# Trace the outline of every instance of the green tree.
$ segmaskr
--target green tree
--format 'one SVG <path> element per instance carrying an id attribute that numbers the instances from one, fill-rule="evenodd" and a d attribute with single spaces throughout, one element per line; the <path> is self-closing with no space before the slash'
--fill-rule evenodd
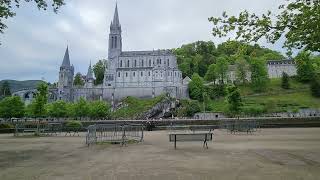
<path id="1" fill-rule="evenodd" d="M 217 60 L 216 66 L 216 70 L 219 78 L 220 83 L 224 83 L 227 76 L 228 68 L 229 63 L 228 62 L 226 58 L 224 57 L 219 57 Z"/>
<path id="2" fill-rule="evenodd" d="M 82 74 L 78 72 L 75 76 L 74 79 L 74 85 L 79 86 L 83 86 L 85 84 L 82 78 Z"/>
<path id="3" fill-rule="evenodd" d="M 110 112 L 111 108 L 110 104 L 107 103 L 103 101 L 94 101 L 90 103 L 90 105 L 89 114 L 91 118 L 109 118 L 110 116 Z"/>
<path id="4" fill-rule="evenodd" d="M 211 64 L 208 69 L 207 73 L 205 75 L 205 80 L 211 82 L 213 82 L 215 85 L 215 82 L 217 78 L 218 75 L 217 74 L 216 68 L 217 69 L 215 64 Z"/>
<path id="5" fill-rule="evenodd" d="M 252 89 L 256 92 L 261 92 L 266 90 L 269 81 L 268 74 L 266 68 L 265 63 L 263 60 L 255 58 L 254 57 L 251 61 L 250 70 L 251 68 L 251 81 Z"/>
<path id="6" fill-rule="evenodd" d="M 48 85 L 45 83 L 43 82 L 39 84 L 37 88 L 37 93 L 35 98 L 32 103 L 31 102 L 29 109 L 30 107 L 32 112 L 31 114 L 35 117 L 43 117 L 47 114 L 45 105 L 46 105 L 48 98 Z"/>
<path id="7" fill-rule="evenodd" d="M 24 113 L 24 104 L 19 96 L 10 96 L 12 97 L 7 97 L 0 101 L 0 117 L 3 118 L 14 118 L 12 117 L 18 118 L 23 117 Z"/>
<path id="8" fill-rule="evenodd" d="M 226 100 L 228 104 L 228 109 L 231 114 L 235 115 L 239 114 L 242 106 L 243 106 L 239 89 L 237 89 L 239 88 L 233 85 L 232 85 L 227 87 L 227 93 Z"/>
<path id="9" fill-rule="evenodd" d="M 5 28 L 7 28 L 7 26 L 5 24 L 5 19 L 7 19 L 16 15 L 16 14 L 14 11 L 15 9 L 20 7 L 21 0 L 1 0 L 0 3 L 0 33 L 3 33 Z M 26 2 L 33 2 L 37 5 L 38 9 L 42 10 L 46 10 L 48 7 L 48 3 L 45 1 L 47 0 L 23 0 Z M 64 6 L 64 0 L 52 0 L 52 4 L 53 10 L 56 14 L 58 10 L 63 4 Z"/>
<path id="10" fill-rule="evenodd" d="M 236 31 L 236 38 L 248 42 L 256 42 L 264 36 L 269 42 L 274 43 L 279 40 L 283 35 L 285 38 L 284 47 L 288 48 L 290 53 L 292 48 L 302 49 L 319 52 L 320 52 L 319 33 L 319 27 L 320 21 L 319 14 L 320 5 L 319 1 L 313 1 L 313 3 L 306 3 L 306 0 L 288 0 L 290 1 L 279 6 L 280 12 L 276 15 L 270 11 L 260 16 L 253 13 L 250 13 L 246 10 L 241 12 L 238 16 L 230 16 L 225 12 L 223 12 L 222 17 L 212 17 L 208 19 L 213 23 L 213 35 L 220 37 L 226 36 L 230 32 Z"/>
<path id="11" fill-rule="evenodd" d="M 107 60 L 102 59 L 104 60 L 99 60 L 93 67 L 93 69 L 96 79 L 94 82 L 95 85 L 102 84 L 103 82 L 105 70 L 105 66 L 104 62 Z"/>
<path id="12" fill-rule="evenodd" d="M 297 76 L 299 81 L 304 82 L 308 82 L 312 78 L 314 70 L 313 67 L 311 57 L 309 52 L 303 51 L 302 50 L 295 58 L 296 65 L 297 71 Z"/>
<path id="13" fill-rule="evenodd" d="M 182 117 L 191 117 L 196 113 L 201 111 L 201 108 L 199 102 L 196 100 L 190 100 L 184 99 L 180 101 L 181 106 L 178 110 L 177 112 L 177 116 Z"/>
<path id="14" fill-rule="evenodd" d="M 243 84 L 245 84 L 247 80 L 247 73 L 249 70 L 249 65 L 245 59 L 243 58 L 241 58 L 236 61 L 236 76 L 237 80 L 241 82 Z"/>
<path id="15" fill-rule="evenodd" d="M 4 97 L 11 96 L 10 86 L 8 81 L 4 81 L 0 89 L 0 97 L 3 96 Z"/>
<path id="16" fill-rule="evenodd" d="M 319 73 L 318 73 L 314 75 L 311 82 L 310 86 L 311 94 L 315 97 L 320 97 L 320 77 Z"/>
<path id="17" fill-rule="evenodd" d="M 193 99 L 201 101 L 203 100 L 203 97 L 204 87 L 202 78 L 196 73 L 192 76 L 191 81 L 189 84 L 189 94 L 191 99 Z"/>
<path id="18" fill-rule="evenodd" d="M 83 117 L 89 117 L 89 108 L 88 104 L 84 98 L 83 100 L 82 96 L 79 101 L 75 103 L 73 109 L 74 107 L 74 113 L 76 117 L 80 117 L 80 119 Z"/>
<path id="19" fill-rule="evenodd" d="M 67 103 L 66 105 L 67 113 L 67 117 L 71 117 L 76 118 L 77 116 L 75 112 L 75 108 L 76 104 L 74 103 Z"/>
<path id="20" fill-rule="evenodd" d="M 47 112 L 48 116 L 53 117 L 59 118 L 63 117 L 67 117 L 68 111 L 67 107 L 67 103 L 65 101 L 59 100 L 57 101 L 56 101 L 52 103 L 47 105 Z"/>
<path id="21" fill-rule="evenodd" d="M 290 88 L 289 77 L 287 73 L 283 72 L 282 75 L 282 80 L 281 87 L 284 89 L 289 89 Z"/>

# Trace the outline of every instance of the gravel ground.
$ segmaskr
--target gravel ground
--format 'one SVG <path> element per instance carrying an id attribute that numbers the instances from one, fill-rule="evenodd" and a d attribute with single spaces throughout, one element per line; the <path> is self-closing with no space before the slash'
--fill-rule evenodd
<path id="1" fill-rule="evenodd" d="M 289 128 L 287 129 L 263 129 L 259 132 L 252 135 L 241 134 L 231 135 L 222 130 L 214 130 L 214 141 L 208 143 L 209 149 L 202 149 L 202 142 L 185 142 L 177 144 L 177 150 L 173 149 L 173 144 L 168 142 L 168 131 L 146 132 L 144 142 L 136 144 L 130 144 L 125 147 L 118 145 L 110 145 L 106 144 L 87 147 L 84 141 L 84 133 L 79 137 L 66 137 L 62 136 L 54 137 L 14 137 L 10 134 L 0 135 L 0 180 L 27 180 L 31 179 L 48 180 L 58 180 L 62 179 L 71 180 L 89 180 L 93 179 L 118 180 L 174 180 L 178 179 L 185 180 L 204 180 L 208 179 L 243 180 L 259 179 L 268 180 L 286 179 L 291 180 L 300 179 L 320 179 L 320 128 Z"/>

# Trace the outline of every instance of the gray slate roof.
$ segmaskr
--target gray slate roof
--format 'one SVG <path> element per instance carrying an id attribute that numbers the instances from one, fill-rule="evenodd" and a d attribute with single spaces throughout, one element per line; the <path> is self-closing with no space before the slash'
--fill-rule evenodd
<path id="1" fill-rule="evenodd" d="M 121 55 L 119 56 L 129 56 L 127 57 L 134 56 L 164 56 L 175 55 L 170 51 L 172 50 L 155 50 L 151 51 L 125 51 L 121 52 Z"/>

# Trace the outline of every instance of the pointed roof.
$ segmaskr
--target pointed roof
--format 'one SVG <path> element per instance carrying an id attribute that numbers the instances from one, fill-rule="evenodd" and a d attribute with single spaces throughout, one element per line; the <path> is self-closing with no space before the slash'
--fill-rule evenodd
<path id="1" fill-rule="evenodd" d="M 112 23 L 113 26 L 120 26 L 120 24 L 118 12 L 117 4 L 116 2 L 115 12 L 114 13 L 114 17 Z"/>
<path id="2" fill-rule="evenodd" d="M 70 63 L 69 54 L 68 45 L 67 48 L 65 52 L 65 53 L 61 67 L 70 67 Z"/>
<path id="3" fill-rule="evenodd" d="M 87 80 L 91 79 L 95 79 L 93 77 L 93 72 L 91 66 L 91 62 L 90 60 L 90 65 L 89 65 L 87 74 L 86 78 Z"/>

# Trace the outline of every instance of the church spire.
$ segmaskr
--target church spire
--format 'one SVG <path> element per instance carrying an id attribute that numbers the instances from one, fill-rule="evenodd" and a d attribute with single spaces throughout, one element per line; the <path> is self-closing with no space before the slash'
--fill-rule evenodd
<path id="1" fill-rule="evenodd" d="M 112 23 L 113 26 L 120 26 L 120 24 L 118 12 L 117 4 L 116 2 L 115 12 L 114 13 L 114 17 Z"/>
<path id="2" fill-rule="evenodd" d="M 68 45 L 67 48 L 65 52 L 65 53 L 61 67 L 70 67 L 70 63 L 69 54 Z"/>
<path id="3" fill-rule="evenodd" d="M 87 80 L 94 79 L 93 76 L 91 64 L 91 60 L 90 62 L 90 66 L 89 64 L 87 75 L 86 78 Z"/>

